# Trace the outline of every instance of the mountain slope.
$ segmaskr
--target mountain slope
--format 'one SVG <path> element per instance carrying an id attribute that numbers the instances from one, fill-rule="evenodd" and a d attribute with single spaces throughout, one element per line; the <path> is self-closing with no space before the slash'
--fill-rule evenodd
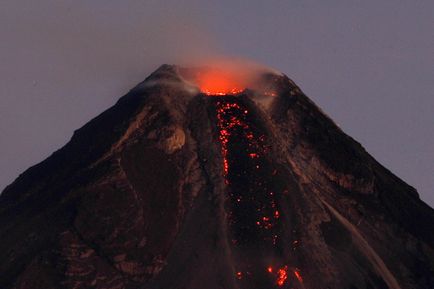
<path id="1" fill-rule="evenodd" d="M 70 142 L 43 162 L 26 171 L 0 194 L 0 288 L 264 288 L 421 288 L 434 288 L 434 211 L 420 200 L 416 191 L 378 163 L 355 141 L 345 134 L 284 75 L 264 71 L 250 89 L 219 93 L 201 93 L 195 84 L 203 71 L 164 65 L 109 109 L 75 132 Z"/>

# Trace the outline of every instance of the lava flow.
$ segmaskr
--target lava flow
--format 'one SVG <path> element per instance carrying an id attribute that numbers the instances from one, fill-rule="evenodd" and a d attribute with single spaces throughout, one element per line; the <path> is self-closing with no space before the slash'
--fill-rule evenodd
<path id="1" fill-rule="evenodd" d="M 276 195 L 268 185 L 266 179 L 262 179 L 264 168 L 268 163 L 266 156 L 270 149 L 266 142 L 266 136 L 259 133 L 258 129 L 253 122 L 248 108 L 234 97 L 229 101 L 225 101 L 226 96 L 216 101 L 217 118 L 223 163 L 225 181 L 228 186 L 230 206 L 233 207 L 230 221 L 234 224 L 240 224 L 237 243 L 248 241 L 260 231 L 264 241 L 268 241 L 274 245 L 277 237 L 277 231 L 273 229 L 280 216 L 275 199 Z"/>
<path id="2" fill-rule="evenodd" d="M 243 103 L 242 96 L 224 95 L 217 97 L 213 100 L 215 106 L 218 134 L 221 147 L 223 173 L 225 180 L 227 195 L 226 204 L 230 234 L 235 251 L 236 258 L 241 260 L 237 268 L 236 279 L 243 284 L 249 281 L 266 286 L 275 286 L 279 287 L 286 286 L 288 277 L 288 265 L 282 265 L 271 275 L 266 272 L 273 269 L 264 261 L 272 257 L 278 261 L 282 245 L 279 241 L 282 225 L 280 221 L 282 217 L 278 205 L 278 199 L 284 189 L 278 186 L 276 180 L 277 170 L 273 167 L 270 159 L 271 149 L 267 136 L 258 119 L 245 103 Z M 251 250 L 258 251 L 252 255 Z"/>

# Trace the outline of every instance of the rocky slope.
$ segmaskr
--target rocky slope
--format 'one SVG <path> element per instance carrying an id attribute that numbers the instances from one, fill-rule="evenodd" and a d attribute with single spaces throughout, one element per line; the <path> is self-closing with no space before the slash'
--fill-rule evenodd
<path id="1" fill-rule="evenodd" d="M 241 288 L 370 289 L 423 289 L 434 288 L 434 211 L 420 200 L 416 191 L 374 160 L 357 142 L 345 134 L 284 75 L 264 72 L 258 80 L 260 86 L 222 95 L 204 94 L 192 82 L 197 75 L 196 70 L 164 65 L 109 109 L 75 132 L 70 142 L 43 162 L 27 170 L 0 194 L 0 288 L 69 288 L 224 289 Z"/>

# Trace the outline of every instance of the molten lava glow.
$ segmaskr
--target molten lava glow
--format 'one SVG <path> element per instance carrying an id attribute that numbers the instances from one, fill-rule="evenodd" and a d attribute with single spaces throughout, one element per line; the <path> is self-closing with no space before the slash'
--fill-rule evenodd
<path id="1" fill-rule="evenodd" d="M 228 155 L 228 145 L 232 130 L 237 127 L 247 128 L 247 125 L 240 120 L 234 117 L 231 117 L 231 121 L 229 122 L 225 120 L 225 116 L 229 111 L 238 110 L 240 109 L 239 105 L 235 103 L 229 103 L 217 102 L 217 119 L 218 123 L 217 124 L 219 128 L 219 139 L 221 143 L 222 151 L 223 162 L 223 166 L 225 177 L 228 173 L 229 168 Z M 246 114 L 249 112 L 245 109 L 244 113 Z"/>
<path id="2" fill-rule="evenodd" d="M 288 267 L 287 266 L 283 266 L 285 267 L 280 268 L 277 272 L 278 277 L 276 281 L 277 285 L 279 286 L 283 286 L 285 283 L 288 277 L 287 272 Z"/>
<path id="3" fill-rule="evenodd" d="M 197 77 L 196 82 L 202 92 L 211 95 L 216 95 L 237 94 L 241 92 L 245 89 L 245 85 L 243 83 L 236 74 L 230 71 L 214 70 L 207 70 L 200 73 Z"/>
<path id="4" fill-rule="evenodd" d="M 284 285 L 287 281 L 288 277 L 288 266 L 284 266 L 278 269 L 274 275 L 276 275 L 276 285 L 278 285 L 280 287 Z M 270 265 L 267 269 L 267 272 L 273 274 L 274 271 L 272 267 Z"/>
<path id="5" fill-rule="evenodd" d="M 259 160 L 267 153 L 269 148 L 265 144 L 265 136 L 261 135 L 255 136 L 247 121 L 247 117 L 249 113 L 248 109 L 242 108 L 237 102 L 217 101 L 216 104 L 217 127 L 219 128 L 219 140 L 221 144 L 221 150 L 223 161 L 223 168 L 226 185 L 230 185 L 229 181 L 227 177 L 230 169 L 230 165 L 228 157 L 229 153 L 229 142 L 234 140 L 239 137 L 245 138 L 248 142 L 248 151 L 246 152 L 250 159 Z M 273 212 L 265 211 L 259 208 L 258 211 L 268 214 L 261 216 L 260 220 L 255 221 L 256 225 L 263 229 L 268 230 L 272 229 L 275 225 L 275 223 L 280 216 L 278 210 L 276 210 L 276 203 L 272 192 L 269 193 L 271 199 L 269 202 L 269 207 L 273 209 Z M 276 243 L 277 236 L 274 234 L 268 239 L 272 241 L 273 245 Z M 239 196 L 232 195 L 232 196 L 236 202 L 241 202 L 242 198 Z M 236 134 L 237 131 L 242 132 L 241 136 Z M 260 168 L 260 165 L 255 165 L 256 170 Z M 258 183 L 258 187 L 262 187 L 262 183 Z"/>
<path id="6" fill-rule="evenodd" d="M 277 170 L 270 167 L 268 157 L 271 147 L 268 143 L 267 137 L 258 129 L 258 125 L 254 120 L 254 114 L 236 96 L 223 96 L 212 100 L 215 104 L 218 136 L 221 147 L 223 174 L 228 196 L 228 221 L 234 235 L 230 235 L 232 244 L 242 250 L 245 246 L 249 247 L 251 243 L 257 242 L 263 250 L 273 251 L 279 248 L 281 227 L 283 212 L 279 210 L 278 196 L 285 191 L 276 190 L 272 185 L 271 179 L 278 174 Z M 287 265 L 275 266 L 263 266 L 263 262 L 251 258 L 244 264 L 238 264 L 235 273 L 235 277 L 241 284 L 247 280 L 254 282 L 266 276 L 271 288 L 283 287 L 287 288 L 292 281 L 296 279 L 301 283 L 303 281 L 299 269 Z M 249 272 L 252 268 L 256 269 Z"/>
<path id="7" fill-rule="evenodd" d="M 282 286 L 283 286 L 288 278 L 288 266 L 284 266 L 286 267 L 283 267 L 278 270 L 277 271 L 277 279 L 276 281 L 277 285 Z"/>
<path id="8" fill-rule="evenodd" d="M 297 278 L 300 283 L 303 283 L 303 279 L 300 273 L 300 271 L 297 267 L 294 271 L 294 274 L 296 278 Z"/>

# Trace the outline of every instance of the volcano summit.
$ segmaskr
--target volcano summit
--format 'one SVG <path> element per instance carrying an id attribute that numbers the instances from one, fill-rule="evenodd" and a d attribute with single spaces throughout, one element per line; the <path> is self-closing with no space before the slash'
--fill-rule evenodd
<path id="1" fill-rule="evenodd" d="M 235 77 L 233 72 L 204 68 L 197 69 L 163 65 L 109 109 L 75 132 L 70 142 L 43 162 L 29 169 L 4 190 L 0 200 L 0 288 L 41 289 L 59 288 L 224 289 L 286 288 L 303 289 L 434 289 L 434 210 L 421 201 L 416 191 L 377 162 L 354 140 L 343 132 L 284 75 L 269 71 L 256 72 L 248 77 Z"/>

